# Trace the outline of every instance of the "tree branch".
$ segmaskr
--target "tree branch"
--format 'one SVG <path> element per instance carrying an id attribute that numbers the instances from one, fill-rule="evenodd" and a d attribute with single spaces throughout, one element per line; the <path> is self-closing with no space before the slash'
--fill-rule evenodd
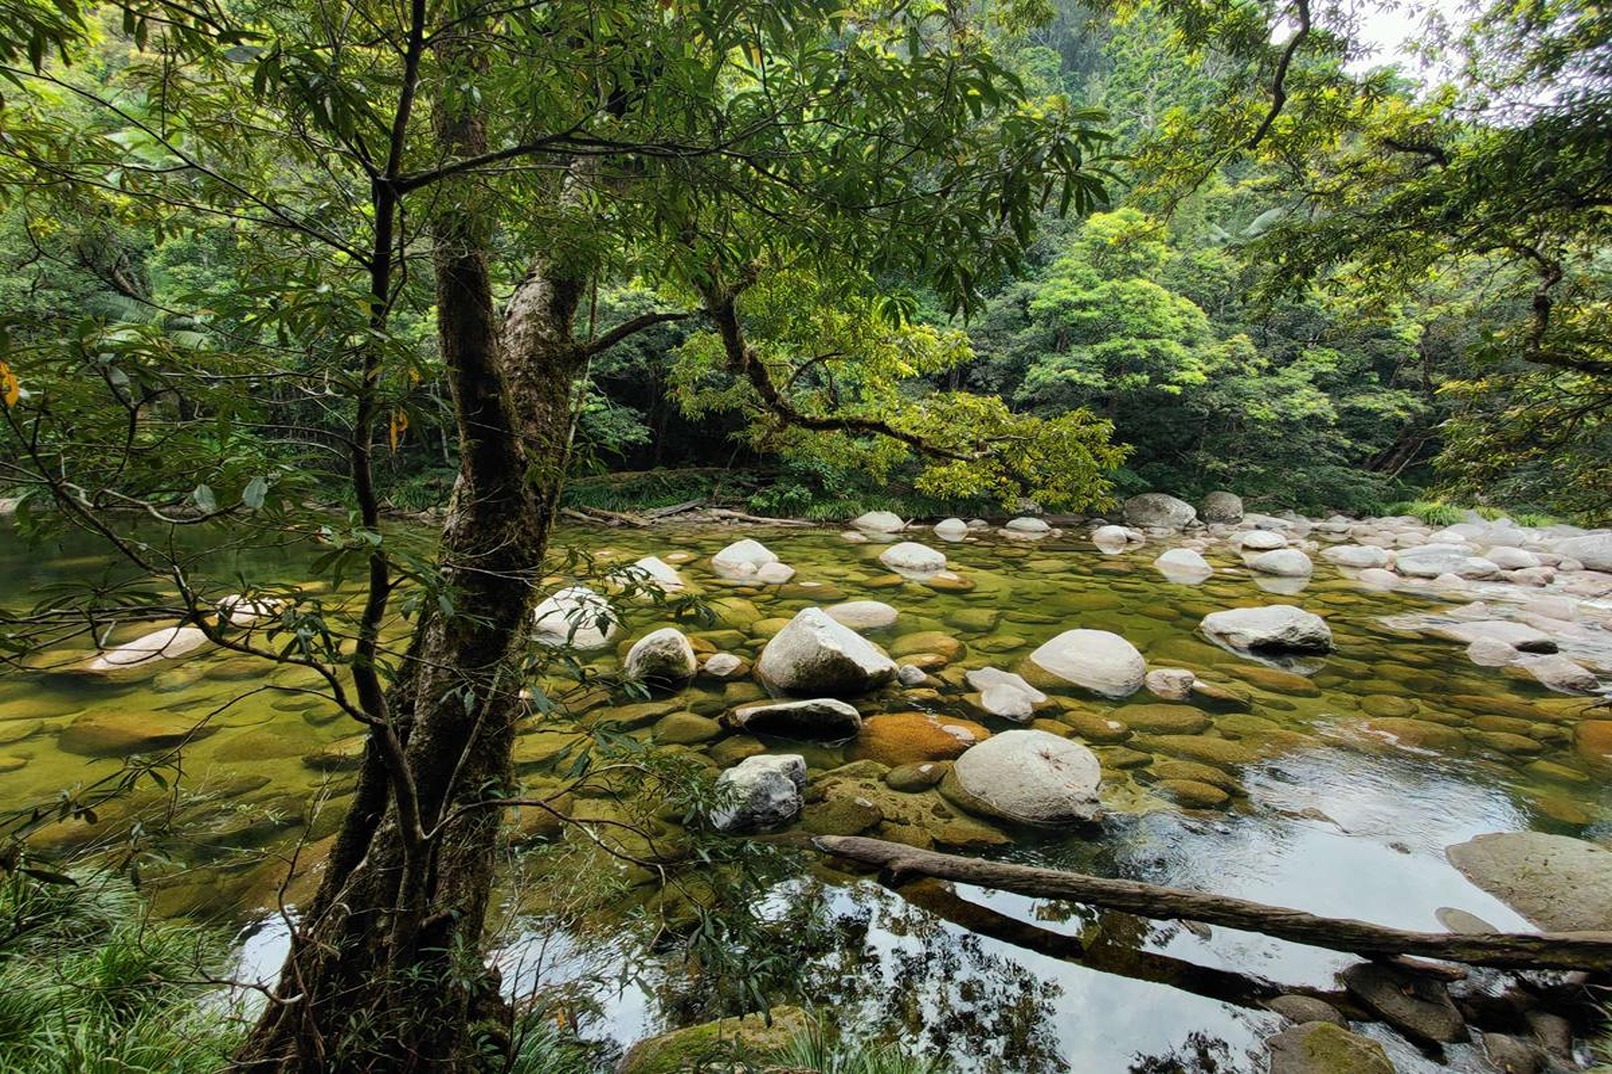
<path id="1" fill-rule="evenodd" d="M 1285 81 L 1292 61 L 1299 47 L 1311 30 L 1311 16 L 1308 0 L 1295 0 L 1299 26 L 1282 52 L 1273 76 L 1271 92 L 1271 105 L 1265 117 L 1245 146 L 1249 150 L 1256 148 L 1264 139 L 1283 109 L 1287 100 Z"/>

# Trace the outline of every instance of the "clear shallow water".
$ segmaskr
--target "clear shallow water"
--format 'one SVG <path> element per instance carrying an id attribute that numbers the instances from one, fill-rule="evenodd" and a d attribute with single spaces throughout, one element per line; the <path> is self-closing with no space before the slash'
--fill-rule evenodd
<path id="1" fill-rule="evenodd" d="M 1183 814 L 1130 769 L 1114 769 L 1104 795 L 1116 809 L 1097 834 L 1026 836 L 1003 857 L 1218 892 L 1390 925 L 1437 930 L 1436 909 L 1455 905 L 1501 927 L 1525 927 L 1518 916 L 1470 884 L 1443 860 L 1443 847 L 1487 831 L 1527 828 L 1600 835 L 1610 801 L 1599 773 L 1577 754 L 1557 697 L 1466 661 L 1459 646 L 1386 628 L 1380 616 L 1440 608 L 1437 602 L 1364 590 L 1325 564 L 1299 593 L 1273 596 L 1232 557 L 1210 555 L 1218 575 L 1199 586 L 1168 583 L 1149 566 L 1164 544 L 1109 558 L 1075 534 L 1031 544 L 997 540 L 941 545 L 971 590 L 948 593 L 892 577 L 875 559 L 880 546 L 848 544 L 835 533 L 670 529 L 632 533 L 566 532 L 562 536 L 607 560 L 688 553 L 679 569 L 710 598 L 725 598 L 722 646 L 752 657 L 780 622 L 809 604 L 876 598 L 901 609 L 895 626 L 867 634 L 883 644 L 915 631 L 944 630 L 969 646 L 959 665 L 1013 667 L 1049 636 L 1078 625 L 1126 635 L 1157 666 L 1182 666 L 1248 693 L 1266 727 L 1219 716 L 1204 736 L 1246 744 L 1261 757 L 1234 770 L 1246 793 L 1224 811 Z M 1229 930 L 1207 932 L 973 889 L 919 893 L 909 902 L 870 883 L 826 873 L 780 883 L 767 904 L 808 909 L 835 942 L 802 965 L 802 990 L 839 1016 L 985 1070 L 1211 1070 L 1247 1070 L 1275 1019 L 1220 995 L 1237 984 L 1191 967 L 1327 989 L 1348 957 Z M 0 752 L 23 762 L 0 776 L 0 806 L 17 807 L 118 768 L 119 761 L 57 750 L 55 737 L 87 712 L 189 713 L 230 705 L 185 753 L 181 831 L 163 849 L 192 868 L 157 887 L 160 909 L 250 920 L 275 901 L 286 848 L 333 832 L 349 773 L 304 762 L 353 732 L 318 701 L 255 687 L 302 684 L 297 672 L 265 670 L 228 654 L 199 654 L 140 682 L 107 684 L 57 672 L 9 674 L 0 686 L 0 734 L 29 729 Z M 520 929 L 501 955 L 511 987 L 570 979 L 592 983 L 602 1008 L 593 1028 L 627 1042 L 679 1017 L 673 983 L 680 972 L 597 915 L 564 934 L 543 920 Z M 1317 663 L 1304 689 L 1195 636 L 1198 618 L 1221 607 L 1294 602 L 1329 619 L 1340 651 Z M 0 540 L 0 599 L 16 608 L 49 585 L 99 576 L 106 563 L 78 548 L 30 549 Z M 759 537 L 800 572 L 790 586 L 762 587 L 722 582 L 708 571 L 708 556 L 739 536 Z M 1412 699 L 1419 719 L 1460 732 L 1458 744 L 1416 749 L 1372 733 L 1366 697 Z M 290 550 L 218 564 L 223 592 L 237 570 L 255 581 L 304 582 L 305 556 Z M 248 935 L 244 962 L 272 971 L 284 939 L 273 918 Z M 1525 754 L 1498 753 L 1474 735 L 1500 725 L 1535 741 Z M 630 607 L 622 641 L 665 623 L 664 608 Z M 1011 726 L 979 716 L 949 687 L 921 708 Z M 1081 936 L 1092 953 L 1086 966 L 1062 958 L 1056 936 Z M 83 839 L 83 827 L 42 832 L 46 846 Z M 1410 1048 L 1394 1046 L 1402 1069 L 1433 1069 Z M 814 770 L 839 763 L 837 749 L 807 749 Z M 1484 713 L 1484 698 L 1515 724 L 1474 724 Z M 1484 1069 L 1479 1059 L 1452 1048 L 1456 1068 Z M 627 968 L 643 979 L 622 990 L 610 984 Z M 157 624 L 121 627 L 112 638 L 124 641 Z M 1106 715 L 1121 706 L 1085 699 L 1084 709 Z M 332 806 L 310 818 L 306 804 L 324 794 Z M 894 696 L 875 705 L 893 711 L 916 707 Z M 616 667 L 614 648 L 594 661 L 601 672 Z M 1148 1068 L 1136 1056 L 1173 1057 Z"/>

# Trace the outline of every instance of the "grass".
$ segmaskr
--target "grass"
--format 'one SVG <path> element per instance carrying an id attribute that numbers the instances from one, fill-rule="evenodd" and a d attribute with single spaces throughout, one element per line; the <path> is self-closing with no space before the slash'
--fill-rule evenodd
<path id="1" fill-rule="evenodd" d="M 1429 526 L 1440 527 L 1453 525 L 1465 521 L 1466 513 L 1463 508 L 1436 500 L 1397 501 L 1386 508 L 1389 515 L 1406 515 L 1414 517 Z"/>
<path id="2" fill-rule="evenodd" d="M 826 1034 L 820 1022 L 814 1021 L 806 1032 L 796 1036 L 778 1059 L 785 1067 L 824 1074 L 949 1074 L 952 1066 L 941 1056 L 919 1057 L 891 1044 L 861 1043 Z"/>
<path id="3" fill-rule="evenodd" d="M 77 885 L 43 883 L 15 873 L 0 881 L 0 1069 L 12 1074 L 63 1072 L 139 1074 L 200 1074 L 224 1067 L 243 1026 L 226 1005 L 202 1002 L 205 994 L 218 994 L 200 972 L 218 963 L 224 947 L 212 933 L 192 926 L 146 923 L 141 899 L 124 881 L 105 877 L 82 877 Z"/>

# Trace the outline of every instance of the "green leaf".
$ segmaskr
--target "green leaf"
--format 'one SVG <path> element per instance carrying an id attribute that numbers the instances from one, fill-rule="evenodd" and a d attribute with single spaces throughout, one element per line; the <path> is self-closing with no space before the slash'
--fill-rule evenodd
<path id="1" fill-rule="evenodd" d="M 192 497 L 197 506 L 204 512 L 211 513 L 217 509 L 217 503 L 215 493 L 209 485 L 204 483 L 199 485 L 193 490 Z"/>

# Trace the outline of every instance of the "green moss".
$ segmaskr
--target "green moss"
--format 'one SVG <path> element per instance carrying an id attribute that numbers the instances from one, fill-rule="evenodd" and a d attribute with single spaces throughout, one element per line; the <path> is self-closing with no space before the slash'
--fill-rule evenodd
<path id="1" fill-rule="evenodd" d="M 797 1007 L 778 1007 L 770 1012 L 770 1021 L 759 1014 L 724 1019 L 673 1031 L 639 1041 L 628 1050 L 618 1069 L 618 1074 L 680 1074 L 684 1072 L 741 1069 L 749 1061 L 780 1056 L 789 1049 L 796 1038 L 808 1032 L 807 1015 Z"/>

